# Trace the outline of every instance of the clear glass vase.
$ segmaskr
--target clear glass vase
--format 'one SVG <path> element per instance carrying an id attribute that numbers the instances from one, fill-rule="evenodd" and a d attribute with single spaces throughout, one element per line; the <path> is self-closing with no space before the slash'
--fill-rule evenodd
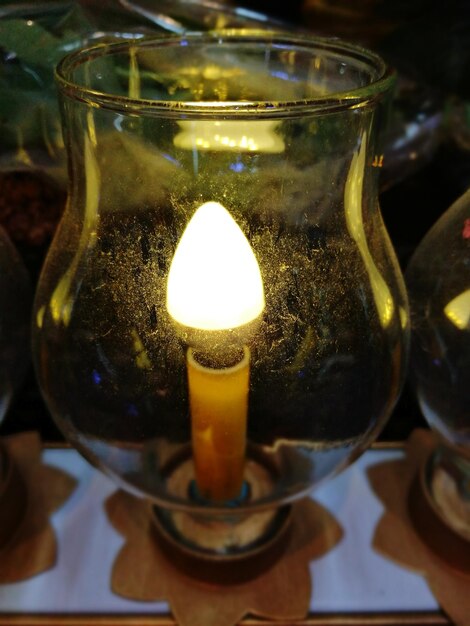
<path id="1" fill-rule="evenodd" d="M 382 160 L 378 132 L 384 120 L 394 77 L 377 55 L 337 41 L 246 32 L 177 37 L 99 46 L 66 56 L 57 71 L 70 173 L 69 202 L 43 269 L 35 303 L 34 354 L 39 381 L 49 408 L 63 433 L 91 462 L 118 480 L 122 486 L 152 500 L 173 537 L 216 553 L 244 551 L 269 534 L 279 509 L 355 459 L 376 438 L 400 393 L 407 353 L 408 313 L 402 278 L 378 209 L 377 182 Z M 232 527 L 229 535 L 194 531 L 195 519 Z"/>
<path id="2" fill-rule="evenodd" d="M 431 427 L 438 435 L 440 444 L 428 462 L 425 474 L 426 486 L 436 513 L 457 533 L 470 541 L 470 270 L 470 189 L 445 212 L 423 239 L 412 258 L 407 271 L 407 284 L 409 289 L 412 320 L 412 355 L 410 373 L 422 413 Z"/>

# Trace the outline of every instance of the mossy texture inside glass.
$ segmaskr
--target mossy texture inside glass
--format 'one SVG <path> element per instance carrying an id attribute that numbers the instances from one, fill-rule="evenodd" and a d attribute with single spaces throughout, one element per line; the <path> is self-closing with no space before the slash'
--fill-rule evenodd
<path id="1" fill-rule="evenodd" d="M 188 475 L 192 480 L 192 453 L 199 444 L 212 476 L 221 466 L 229 481 L 244 444 L 243 481 L 252 483 L 242 511 L 278 504 L 301 495 L 324 478 L 343 467 L 374 439 L 391 411 L 401 387 L 407 350 L 408 314 L 401 275 L 377 207 L 378 127 L 384 113 L 386 89 L 381 84 L 374 93 L 377 62 L 336 43 L 333 51 L 323 42 L 290 43 L 223 37 L 199 43 L 197 38 L 135 44 L 97 53 L 81 53 L 80 59 L 91 58 L 70 74 L 81 86 L 61 85 L 63 118 L 70 172 L 69 202 L 45 264 L 36 298 L 34 341 L 36 369 L 49 408 L 65 434 L 89 459 L 129 487 L 168 507 L 202 507 L 188 499 Z M 208 350 L 219 358 L 228 345 L 246 355 L 248 371 L 242 386 L 225 378 L 225 393 L 234 393 L 230 408 L 241 424 L 229 438 L 210 411 L 221 402 L 218 373 L 210 376 L 201 398 L 187 384 L 192 367 L 188 356 L 195 333 L 186 331 L 168 308 L 169 271 L 190 222 L 207 202 L 216 212 L 195 247 L 194 263 L 206 258 L 206 269 L 195 270 L 189 307 L 198 310 L 206 272 L 214 276 L 214 288 L 228 299 L 233 290 L 245 291 L 238 283 L 248 248 L 260 270 L 262 299 L 252 324 L 209 332 Z M 319 100 L 321 107 L 304 101 L 337 90 L 352 91 L 352 106 Z M 291 104 L 257 116 L 258 103 L 282 100 Z M 229 231 L 241 242 L 244 254 L 232 253 Z M 186 102 L 188 106 L 166 110 L 159 101 Z M 188 465 L 186 479 L 175 480 L 174 469 Z M 234 224 L 223 233 L 216 228 L 217 218 Z M 153 109 L 145 99 L 137 115 L 138 97 L 158 101 Z M 83 97 L 83 84 L 102 93 Z M 219 101 L 232 102 L 229 116 L 218 105 Z M 203 407 L 196 431 L 194 414 Z M 197 103 L 206 102 L 202 114 Z"/>

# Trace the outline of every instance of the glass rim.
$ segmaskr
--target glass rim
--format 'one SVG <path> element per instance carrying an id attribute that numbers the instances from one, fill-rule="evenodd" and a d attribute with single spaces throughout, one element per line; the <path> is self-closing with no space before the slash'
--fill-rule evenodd
<path id="1" fill-rule="evenodd" d="M 374 104 L 388 93 L 395 83 L 395 72 L 378 54 L 366 48 L 335 38 L 261 30 L 233 29 L 225 31 L 193 32 L 178 35 L 147 37 L 109 43 L 100 43 L 69 53 L 60 61 L 55 69 L 55 80 L 61 94 L 67 97 L 95 107 L 120 111 L 125 114 L 137 113 L 162 117 L 189 118 L 213 117 L 217 113 L 227 119 L 260 119 L 295 116 L 322 112 L 327 113 L 368 106 Z M 230 44 L 265 43 L 275 47 L 287 47 L 308 50 L 322 50 L 342 54 L 347 58 L 360 60 L 376 71 L 377 77 L 368 84 L 355 88 L 306 99 L 295 100 L 217 101 L 213 100 L 199 101 L 158 100 L 125 96 L 99 91 L 80 84 L 71 78 L 71 73 L 80 65 L 98 58 L 128 51 L 135 47 L 143 49 L 158 48 L 180 45 L 182 41 L 198 44 Z"/>
<path id="2" fill-rule="evenodd" d="M 258 119 L 302 115 L 310 113 L 338 111 L 366 106 L 376 102 L 389 92 L 395 81 L 395 72 L 378 54 L 360 46 L 334 38 L 292 34 L 275 31 L 235 29 L 229 31 L 207 32 L 190 32 L 180 35 L 149 37 L 89 46 L 68 54 L 60 61 L 55 70 L 56 85 L 63 96 L 101 108 L 120 111 L 126 114 L 134 113 L 177 118 L 209 118 L 222 115 L 227 119 L 253 118 Z M 377 78 L 364 86 L 301 100 L 221 101 L 209 100 L 205 101 L 157 100 L 118 95 L 89 88 L 71 79 L 71 74 L 77 67 L 97 58 L 129 51 L 134 47 L 143 48 L 159 48 L 180 45 L 182 41 L 198 44 L 228 44 L 267 43 L 274 47 L 288 47 L 306 50 L 324 50 L 334 53 L 342 54 L 347 58 L 360 60 L 376 71 Z"/>

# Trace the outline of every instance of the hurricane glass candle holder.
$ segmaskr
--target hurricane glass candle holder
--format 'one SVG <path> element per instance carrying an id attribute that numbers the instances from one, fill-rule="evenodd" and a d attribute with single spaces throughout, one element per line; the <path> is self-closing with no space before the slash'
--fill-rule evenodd
<path id="1" fill-rule="evenodd" d="M 470 349 L 470 191 L 466 191 L 440 218 L 423 239 L 412 258 L 406 273 L 411 305 L 412 327 L 411 378 L 422 413 L 439 439 L 439 444 L 424 469 L 423 485 L 435 512 L 452 530 L 470 542 L 470 381 L 469 377 Z"/>
<path id="2" fill-rule="evenodd" d="M 378 209 L 377 186 L 381 150 L 377 132 L 385 117 L 394 77 L 379 57 L 358 47 L 336 41 L 247 31 L 173 37 L 96 46 L 65 57 L 57 71 L 70 176 L 69 201 L 44 267 L 37 292 L 34 319 L 34 356 L 40 384 L 54 419 L 74 446 L 125 488 L 154 502 L 159 525 L 173 540 L 202 554 L 241 555 L 268 541 L 285 522 L 286 506 L 356 458 L 374 440 L 391 411 L 401 388 L 407 351 L 408 313 L 402 278 Z"/>

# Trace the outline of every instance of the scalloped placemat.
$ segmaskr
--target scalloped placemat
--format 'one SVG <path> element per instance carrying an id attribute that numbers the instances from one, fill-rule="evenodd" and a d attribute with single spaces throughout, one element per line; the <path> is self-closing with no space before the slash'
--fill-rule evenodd
<path id="1" fill-rule="evenodd" d="M 108 517 L 114 528 L 127 540 L 116 559 L 112 571 L 111 586 L 114 593 L 132 600 L 143 601 L 167 601 L 177 622 L 183 626 L 231 626 L 237 623 L 247 614 L 273 619 L 293 620 L 305 617 L 309 610 L 312 585 L 309 564 L 311 560 L 320 558 L 335 547 L 343 535 L 340 525 L 326 509 L 311 500 L 304 500 L 293 505 L 291 528 L 284 551 L 281 557 L 265 570 L 248 581 L 233 585 L 208 583 L 191 577 L 177 569 L 167 550 L 163 551 L 155 538 L 151 504 L 119 490 L 108 499 L 105 506 Z"/>
<path id="2" fill-rule="evenodd" d="M 2 444 L 15 467 L 15 473 L 11 478 L 14 483 L 2 499 L 1 506 L 15 507 L 19 503 L 10 498 L 25 498 L 26 507 L 18 526 L 9 541 L 5 541 L 0 549 L 0 584 L 15 583 L 29 578 L 47 570 L 55 564 L 57 556 L 57 543 L 54 530 L 49 520 L 50 515 L 64 504 L 76 486 L 76 480 L 63 471 L 43 464 L 41 458 L 42 446 L 38 433 L 28 432 L 2 438 Z"/>

